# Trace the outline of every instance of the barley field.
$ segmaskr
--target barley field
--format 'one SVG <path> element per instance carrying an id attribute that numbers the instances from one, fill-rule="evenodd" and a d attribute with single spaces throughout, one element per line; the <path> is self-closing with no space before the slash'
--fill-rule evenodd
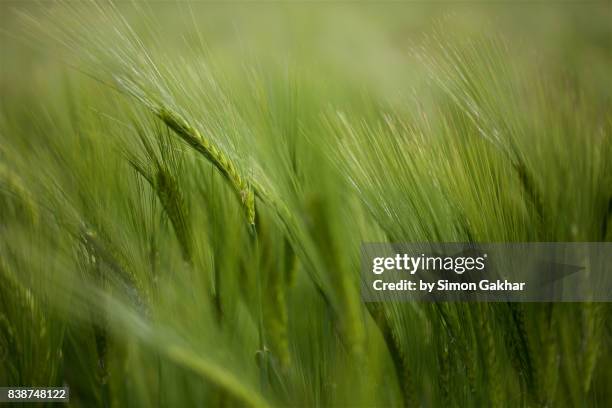
<path id="1" fill-rule="evenodd" d="M 608 407 L 612 405 L 612 328 L 610 303 L 364 302 L 359 292 L 360 248 L 364 242 L 612 242 L 612 4 L 608 1 L 452 1 L 438 2 L 303 1 L 1 2 L 0 8 L 0 386 L 70 387 L 71 407 Z"/>

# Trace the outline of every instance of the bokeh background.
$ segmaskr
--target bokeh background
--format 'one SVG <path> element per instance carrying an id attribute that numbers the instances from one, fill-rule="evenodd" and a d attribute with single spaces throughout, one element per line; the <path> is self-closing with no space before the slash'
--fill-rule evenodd
<path id="1" fill-rule="evenodd" d="M 608 1 L 263 1 L 41 2 L 0 1 L 0 385 L 70 386 L 73 406 L 611 406 L 612 329 L 609 304 L 363 303 L 359 291 L 359 253 L 361 241 L 419 242 L 612 241 L 612 3 Z"/>

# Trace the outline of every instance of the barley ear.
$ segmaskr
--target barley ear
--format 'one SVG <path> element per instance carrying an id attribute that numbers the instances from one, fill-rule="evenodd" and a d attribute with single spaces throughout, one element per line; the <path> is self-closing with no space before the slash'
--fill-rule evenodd
<path id="1" fill-rule="evenodd" d="M 246 214 L 249 225 L 255 226 L 255 204 L 254 193 L 250 185 L 240 174 L 237 168 L 227 155 L 226 155 L 210 141 L 205 138 L 181 116 L 177 113 L 163 106 L 154 110 L 155 114 L 172 130 L 188 144 L 201 154 L 215 166 L 223 175 L 230 184 L 240 200 Z"/>

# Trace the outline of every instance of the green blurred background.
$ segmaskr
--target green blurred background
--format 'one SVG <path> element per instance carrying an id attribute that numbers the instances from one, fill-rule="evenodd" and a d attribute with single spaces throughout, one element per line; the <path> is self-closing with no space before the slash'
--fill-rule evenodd
<path id="1" fill-rule="evenodd" d="M 611 324 L 608 304 L 362 304 L 357 288 L 360 241 L 609 241 L 612 237 L 611 117 L 612 3 L 595 1 L 293 2 L 117 2 L 112 12 L 88 2 L 0 2 L 0 385 L 70 385 L 73 406 L 610 406 Z M 270 194 L 258 196 L 255 227 L 244 222 L 244 196 L 207 154 L 192 148 L 188 132 L 198 132 L 244 179 L 261 184 Z"/>

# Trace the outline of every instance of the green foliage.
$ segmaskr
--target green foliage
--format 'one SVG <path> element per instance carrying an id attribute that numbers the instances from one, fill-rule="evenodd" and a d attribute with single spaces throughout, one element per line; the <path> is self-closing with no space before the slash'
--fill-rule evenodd
<path id="1" fill-rule="evenodd" d="M 470 242 L 609 241 L 612 237 L 612 87 L 606 75 L 611 65 L 609 9 L 591 4 L 579 13 L 556 5 L 538 15 L 541 20 L 521 19 L 510 6 L 478 15 L 443 17 L 446 34 L 430 25 L 442 16 L 435 6 L 365 5 L 259 5 L 247 12 L 239 6 L 194 4 L 130 5 L 63 3 L 46 6 L 3 7 L 13 18 L 1 20 L 6 39 L 1 52 L 14 58 L 1 70 L 0 143 L 0 385 L 70 386 L 74 406 L 610 406 L 612 334 L 608 304 L 363 303 L 359 295 L 360 242 Z M 511 23 L 523 20 L 534 43 L 522 44 Z M 237 22 L 246 35 L 233 42 L 221 22 Z M 559 30 L 567 37 L 567 50 L 555 49 L 549 36 Z M 496 28 L 466 29 L 492 19 L 500 19 Z M 25 49 L 15 45 L 29 33 L 34 33 Z M 30 47 L 51 49 L 56 60 Z M 545 48 L 548 56 L 532 56 Z M 284 36 L 274 31 L 282 23 Z"/>

